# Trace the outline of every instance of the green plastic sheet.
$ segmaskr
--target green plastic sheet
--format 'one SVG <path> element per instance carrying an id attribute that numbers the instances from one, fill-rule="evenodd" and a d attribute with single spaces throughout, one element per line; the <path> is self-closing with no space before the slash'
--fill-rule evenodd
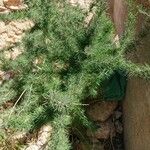
<path id="1" fill-rule="evenodd" d="M 125 72 L 123 71 L 115 71 L 113 75 L 106 81 L 104 83 L 103 92 L 104 96 L 104 100 L 117 100 L 115 101 L 123 100 L 124 97 L 126 92 L 127 78 L 127 76 Z"/>

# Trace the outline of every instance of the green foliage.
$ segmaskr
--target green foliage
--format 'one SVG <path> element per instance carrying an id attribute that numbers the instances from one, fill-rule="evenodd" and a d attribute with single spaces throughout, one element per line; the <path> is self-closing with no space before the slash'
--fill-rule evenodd
<path id="1" fill-rule="evenodd" d="M 8 82 L 5 82 L 0 89 L 0 104 L 10 99 L 14 100 L 16 105 L 7 112 L 8 115 L 1 115 L 4 121 L 4 126 L 18 130 L 32 131 L 49 122 L 53 125 L 54 132 L 49 143 L 49 149 L 54 150 L 66 150 L 70 149 L 68 130 L 67 130 L 75 120 L 82 121 L 81 123 L 86 126 L 90 125 L 90 124 L 84 113 L 84 100 L 89 96 L 93 97 L 98 95 L 99 90 L 103 82 L 111 76 L 115 70 L 125 70 L 130 74 L 150 77 L 150 71 L 149 66 L 139 67 L 125 60 L 124 55 L 124 50 L 131 40 L 131 36 L 127 33 L 122 39 L 120 48 L 116 48 L 112 41 L 112 33 L 114 32 L 114 28 L 110 20 L 104 10 L 106 9 L 105 5 L 100 5 L 103 7 L 98 7 L 95 18 L 88 29 L 84 27 L 84 22 L 85 14 L 79 9 L 71 6 L 64 2 L 56 0 L 52 1 L 46 0 L 25 0 L 29 7 L 28 10 L 21 12 L 16 12 L 9 15 L 1 16 L 1 19 L 5 20 L 18 19 L 23 19 L 27 18 L 31 19 L 35 22 L 35 26 L 27 33 L 23 41 L 24 52 L 15 60 L 3 64 L 3 69 L 6 71 L 11 69 L 15 73 L 15 77 Z M 36 60 L 40 60 L 40 63 L 36 63 Z"/>

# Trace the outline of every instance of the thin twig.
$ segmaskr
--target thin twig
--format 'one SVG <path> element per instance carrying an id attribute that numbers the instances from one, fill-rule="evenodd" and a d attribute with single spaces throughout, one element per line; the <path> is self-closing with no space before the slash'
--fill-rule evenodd
<path id="1" fill-rule="evenodd" d="M 138 10 L 139 12 L 140 13 L 149 17 L 150 17 L 150 14 L 149 14 L 146 12 L 140 9 Z"/>
<path id="2" fill-rule="evenodd" d="M 32 84 L 31 84 L 29 92 L 29 94 L 28 98 L 26 102 L 27 105 L 23 105 L 23 107 L 18 113 L 18 117 L 22 111 L 23 111 L 24 107 L 28 107 L 29 106 L 31 102 L 29 101 L 30 99 L 32 88 Z"/>
<path id="3" fill-rule="evenodd" d="M 18 99 L 15 103 L 12 109 L 10 114 L 9 115 L 8 120 L 9 120 L 17 104 L 20 100 L 26 91 L 26 88 L 19 97 Z"/>
<path id="4" fill-rule="evenodd" d="M 89 106 L 89 104 L 83 104 L 73 103 L 73 105 L 78 106 Z"/>

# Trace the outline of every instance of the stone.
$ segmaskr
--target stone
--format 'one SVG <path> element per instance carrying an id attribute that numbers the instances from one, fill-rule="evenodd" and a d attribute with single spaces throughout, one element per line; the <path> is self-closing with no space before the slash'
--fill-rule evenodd
<path id="1" fill-rule="evenodd" d="M 110 131 L 111 131 L 109 127 L 105 126 L 106 127 L 102 127 L 97 130 L 95 134 L 95 137 L 98 139 L 108 139 L 110 136 Z"/>
<path id="2" fill-rule="evenodd" d="M 9 10 L 5 7 L 4 6 L 0 6 L 0 14 L 6 14 L 10 12 L 10 10 Z"/>
<path id="3" fill-rule="evenodd" d="M 4 71 L 0 70 L 0 80 L 3 80 L 3 77 L 5 73 Z"/>
<path id="4" fill-rule="evenodd" d="M 0 12 L 2 12 L 6 10 L 8 9 L 3 6 L 0 6 Z"/>
<path id="5" fill-rule="evenodd" d="M 74 6 L 78 6 L 82 9 L 87 11 L 91 10 L 90 9 L 91 4 L 95 2 L 95 0 L 69 0 L 69 3 Z"/>
<path id="6" fill-rule="evenodd" d="M 27 150 L 39 150 L 39 147 L 37 145 L 33 144 L 31 145 L 30 146 L 25 149 Z"/>
<path id="7" fill-rule="evenodd" d="M 89 12 L 88 16 L 86 17 L 84 21 L 85 27 L 88 27 L 93 19 L 94 17 L 94 13 L 93 12 Z"/>
<path id="8" fill-rule="evenodd" d="M 44 125 L 40 130 L 38 133 L 38 135 L 37 139 L 35 143 L 29 143 L 29 146 L 25 149 L 28 150 L 40 150 L 45 148 L 49 139 L 50 135 L 51 137 L 52 131 L 52 126 L 50 125 Z"/>
<path id="9" fill-rule="evenodd" d="M 115 43 L 116 48 L 120 48 L 121 44 L 120 46 L 120 40 L 119 35 L 116 35 L 113 40 L 114 45 Z"/>
<path id="10" fill-rule="evenodd" d="M 115 109 L 117 108 L 118 104 L 118 102 L 111 102 L 101 101 L 97 101 L 99 102 L 95 102 L 91 104 L 90 103 L 87 109 L 87 114 L 91 120 L 96 121 L 104 122 L 105 121 L 113 114 Z"/>
<path id="11" fill-rule="evenodd" d="M 46 125 L 44 126 L 40 129 L 40 130 L 38 134 L 39 134 L 38 137 L 38 139 L 36 143 L 39 147 L 41 147 L 47 143 L 49 141 L 47 141 L 49 137 L 52 132 L 52 126 L 50 125 Z"/>
<path id="12" fill-rule="evenodd" d="M 87 130 L 87 135 L 92 142 L 94 141 L 92 140 L 100 140 L 105 139 L 106 140 L 110 138 L 108 137 L 111 137 L 115 135 L 114 132 L 115 134 L 115 129 L 113 123 L 110 121 L 106 121 L 108 122 L 98 124 L 101 126 L 94 131 L 90 130 Z"/>
<path id="13" fill-rule="evenodd" d="M 14 47 L 14 49 L 13 47 L 11 51 L 4 51 L 4 57 L 9 60 L 15 60 L 21 53 L 22 55 L 23 49 L 23 48 L 18 47 Z"/>
<path id="14" fill-rule="evenodd" d="M 1 118 L 0 120 L 0 128 L 2 128 L 3 124 L 3 120 Z"/>
<path id="15" fill-rule="evenodd" d="M 5 22 L 1 21 L 0 24 L 0 34 L 6 31 L 6 29 Z"/>
<path id="16" fill-rule="evenodd" d="M 116 112 L 115 110 L 114 116 L 115 121 L 116 120 L 122 117 L 122 112 L 117 110 Z"/>
<path id="17" fill-rule="evenodd" d="M 6 101 L 8 102 L 3 103 L 2 107 L 3 105 L 3 109 L 8 109 L 13 107 L 14 106 L 14 102 L 10 101 Z"/>
<path id="18" fill-rule="evenodd" d="M 11 139 L 14 141 L 22 143 L 25 142 L 27 137 L 27 133 L 25 132 L 19 132 L 15 133 L 14 135 L 12 135 Z"/>
<path id="19" fill-rule="evenodd" d="M 3 0 L 4 5 L 8 7 L 11 6 L 18 6 L 22 4 L 24 2 L 21 0 Z"/>
<path id="20" fill-rule="evenodd" d="M 6 48 L 8 45 L 7 40 L 8 38 L 7 33 L 1 33 L 0 38 L 0 50 Z"/>
<path id="21" fill-rule="evenodd" d="M 7 48 L 14 45 L 16 43 L 21 42 L 22 39 L 25 34 L 24 32 L 32 28 L 34 25 L 33 21 L 29 20 L 18 20 L 16 21 L 12 21 L 7 24 L 3 23 L 5 22 L 0 22 L 0 34 L 1 32 L 0 37 L 0 50 L 6 48 Z"/>
<path id="22" fill-rule="evenodd" d="M 117 133 L 122 134 L 123 132 L 123 125 L 120 121 L 116 120 L 118 121 L 115 121 L 115 125 L 116 131 Z"/>
<path id="23" fill-rule="evenodd" d="M 17 30 L 20 30 L 25 31 L 33 27 L 34 25 L 33 21 L 29 20 L 20 20 L 18 21 L 13 21 L 9 23 L 9 28 L 12 29 L 13 27 Z"/>
<path id="24" fill-rule="evenodd" d="M 5 5 L 3 4 L 3 0 L 0 0 L 0 6 L 1 6 Z"/>
<path id="25" fill-rule="evenodd" d="M 15 6 L 7 6 L 7 8 L 13 11 L 18 10 L 22 10 L 28 8 L 28 6 L 24 4 L 23 5 Z"/>
<path id="26" fill-rule="evenodd" d="M 3 82 L 5 80 L 9 80 L 13 78 L 15 74 L 13 71 L 8 71 L 4 73 L 2 77 Z"/>
<path id="27" fill-rule="evenodd" d="M 104 150 L 104 148 L 103 144 L 99 143 L 93 143 L 95 144 L 92 143 L 90 144 L 86 142 L 80 142 L 76 147 L 75 149 L 78 150 Z"/>

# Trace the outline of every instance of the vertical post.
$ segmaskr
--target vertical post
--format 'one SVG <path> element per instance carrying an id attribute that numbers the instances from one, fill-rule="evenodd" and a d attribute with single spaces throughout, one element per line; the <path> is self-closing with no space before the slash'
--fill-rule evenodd
<path id="1" fill-rule="evenodd" d="M 129 78 L 127 88 L 125 100 L 123 105 L 124 123 L 124 135 L 125 149 L 128 150 L 149 150 L 150 148 L 150 81 L 144 80 L 145 79 L 133 78 Z M 133 61 L 135 61 L 139 63 L 149 63 L 150 65 L 150 33 L 146 36 L 140 41 L 141 43 L 133 53 L 132 52 L 133 57 Z"/>
<path id="2" fill-rule="evenodd" d="M 150 149 L 150 81 L 138 78 L 129 78 L 127 88 L 125 100 L 123 104 L 124 124 L 124 135 L 125 149 L 128 150 L 146 150 Z M 130 54 L 129 54 L 132 61 L 142 65 L 143 64 L 148 63 L 146 64 L 150 64 L 150 30 L 149 28 L 149 32 L 141 39 L 139 44 L 136 46 L 135 51 L 134 51 Z M 137 24 L 136 28 L 137 36 L 140 31 L 141 31 L 143 24 L 145 16 L 139 13 L 137 19 Z M 150 6 L 150 2 L 147 1 L 149 0 L 137 0 L 138 4 L 142 4 L 145 8 Z"/>
<path id="3" fill-rule="evenodd" d="M 126 96 L 123 104 L 124 124 L 124 135 L 125 149 L 128 150 L 149 150 L 150 148 L 150 81 L 147 81 L 143 79 L 135 78 L 134 77 L 128 79 L 128 83 L 127 87 Z M 116 29 L 116 34 L 117 34 L 119 38 L 123 33 L 125 30 L 125 21 L 127 14 L 127 9 L 125 5 L 125 0 L 107 0 L 109 1 L 109 5 L 110 7 L 109 12 Z M 132 55 L 132 61 L 142 64 L 146 64 L 144 63 L 150 64 L 150 32 L 140 41 L 140 45 L 137 46 L 136 50 L 132 52 L 131 57 Z M 144 20 L 144 18 L 140 13 L 137 19 L 137 25 L 135 28 L 137 33 L 140 31 Z M 149 8 L 150 4 L 149 0 L 137 0 L 137 2 L 142 4 L 147 7 Z"/>

